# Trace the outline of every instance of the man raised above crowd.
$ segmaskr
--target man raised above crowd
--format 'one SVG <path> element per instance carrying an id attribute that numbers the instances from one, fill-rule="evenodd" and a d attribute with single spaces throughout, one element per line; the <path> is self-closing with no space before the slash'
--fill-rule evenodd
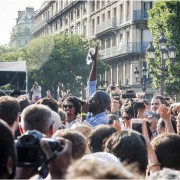
<path id="1" fill-rule="evenodd" d="M 100 124 L 104 124 L 108 125 L 109 124 L 109 120 L 107 116 L 106 115 L 106 111 L 105 113 L 106 108 L 110 106 L 110 97 L 106 92 L 102 91 L 96 91 L 96 87 L 97 81 L 96 77 L 97 65 L 97 46 L 94 54 L 91 54 L 92 60 L 92 66 L 89 77 L 88 84 L 88 93 L 90 98 L 88 102 L 83 104 L 82 109 L 82 114 L 81 112 L 82 118 L 82 120 L 85 120 L 85 117 L 87 123 L 93 126 L 96 126 Z"/>

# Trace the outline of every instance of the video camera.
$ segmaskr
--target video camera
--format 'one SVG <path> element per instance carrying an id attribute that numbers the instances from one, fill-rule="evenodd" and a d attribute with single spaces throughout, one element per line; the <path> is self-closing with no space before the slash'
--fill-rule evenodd
<path id="1" fill-rule="evenodd" d="M 41 132 L 40 132 L 36 130 L 31 130 L 29 131 L 28 131 L 23 135 L 19 137 L 18 138 L 15 142 L 16 147 L 17 151 L 18 159 L 18 167 L 38 167 L 42 165 L 46 160 L 46 156 L 42 149 L 41 150 L 40 140 L 42 139 L 46 140 L 49 144 L 52 151 L 53 153 L 56 149 L 56 151 L 60 151 L 64 148 L 63 147 L 60 143 L 60 142 L 54 139 L 48 138 L 44 138 Z"/>

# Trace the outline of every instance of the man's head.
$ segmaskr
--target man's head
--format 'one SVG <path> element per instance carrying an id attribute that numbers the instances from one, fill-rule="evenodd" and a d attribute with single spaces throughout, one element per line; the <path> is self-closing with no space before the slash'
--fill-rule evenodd
<path id="1" fill-rule="evenodd" d="M 14 144 L 14 140 L 13 135 L 10 128 L 9 127 L 7 123 L 2 120 L 0 120 L 0 179 L 7 179 L 14 178 L 16 168 L 16 164 L 17 160 L 16 157 L 16 153 Z"/>
<path id="2" fill-rule="evenodd" d="M 180 170 L 180 136 L 179 136 L 176 134 L 167 133 L 163 133 L 154 138 L 151 142 L 151 144 L 157 156 L 158 161 L 161 165 L 161 168 L 167 167 L 168 168 L 177 169 L 175 170 Z"/>
<path id="3" fill-rule="evenodd" d="M 119 97 L 120 96 L 113 96 L 111 99 L 111 109 L 114 110 L 119 110 L 122 105 L 122 103 Z"/>
<path id="4" fill-rule="evenodd" d="M 110 97 L 106 92 L 100 91 L 96 91 L 96 92 L 92 94 L 91 98 L 89 99 L 90 105 L 89 112 L 95 113 L 97 114 L 105 111 L 106 108 L 109 107 L 110 103 L 111 102 Z"/>
<path id="5" fill-rule="evenodd" d="M 52 111 L 50 108 L 45 105 L 37 104 L 33 104 L 31 105 L 30 105 L 23 110 L 21 117 L 21 122 L 20 129 L 21 133 L 23 133 L 28 130 L 37 130 L 44 134 L 45 134 L 49 137 L 51 137 L 53 133 L 53 127 L 54 121 Z"/>
<path id="6" fill-rule="evenodd" d="M 19 116 L 20 108 L 19 104 L 16 98 L 15 98 L 8 96 L 4 96 L 0 97 L 0 118 L 7 122 L 8 125 L 12 128 L 14 129 L 11 131 L 15 131 L 17 129 L 18 125 Z"/>
<path id="7" fill-rule="evenodd" d="M 148 162 L 147 150 L 146 146 L 146 142 L 144 138 L 141 134 L 136 131 L 130 130 L 124 130 L 120 132 L 117 132 L 112 135 L 106 140 L 105 147 L 105 151 L 113 154 L 120 159 L 122 163 L 123 161 L 129 164 L 137 163 L 137 166 L 141 172 L 145 174 Z"/>
<path id="8" fill-rule="evenodd" d="M 153 97 L 151 101 L 151 110 L 153 111 L 157 111 L 159 108 L 161 104 L 166 104 L 166 101 L 163 96 L 158 95 L 158 96 Z"/>

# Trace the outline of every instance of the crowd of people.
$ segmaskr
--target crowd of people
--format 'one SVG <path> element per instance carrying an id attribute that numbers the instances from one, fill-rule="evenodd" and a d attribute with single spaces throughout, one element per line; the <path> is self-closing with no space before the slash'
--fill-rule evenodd
<path id="1" fill-rule="evenodd" d="M 139 99 L 134 90 L 128 90 L 122 94 L 122 91 L 118 87 L 110 85 L 105 92 L 96 90 L 97 78 L 96 80 L 97 68 L 97 46 L 95 53 L 91 54 L 92 60 L 92 66 L 87 83 L 88 91 L 88 96 L 87 100 L 82 100 L 72 95 L 67 96 L 60 102 L 53 98 L 48 90 L 46 97 L 41 97 L 41 88 L 36 81 L 31 89 L 33 96 L 33 102 L 27 95 L 21 95 L 17 97 L 5 96 L 0 97 L 0 179 L 12 178 L 19 179 L 179 179 L 180 173 L 180 102 L 175 102 L 160 95 L 154 96 L 150 102 L 145 99 Z"/>

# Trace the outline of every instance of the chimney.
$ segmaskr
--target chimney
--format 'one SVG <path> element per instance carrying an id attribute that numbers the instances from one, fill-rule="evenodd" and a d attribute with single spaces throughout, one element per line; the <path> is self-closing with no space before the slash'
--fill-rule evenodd
<path id="1" fill-rule="evenodd" d="M 32 7 L 26 7 L 26 13 L 34 13 L 34 8 Z"/>

